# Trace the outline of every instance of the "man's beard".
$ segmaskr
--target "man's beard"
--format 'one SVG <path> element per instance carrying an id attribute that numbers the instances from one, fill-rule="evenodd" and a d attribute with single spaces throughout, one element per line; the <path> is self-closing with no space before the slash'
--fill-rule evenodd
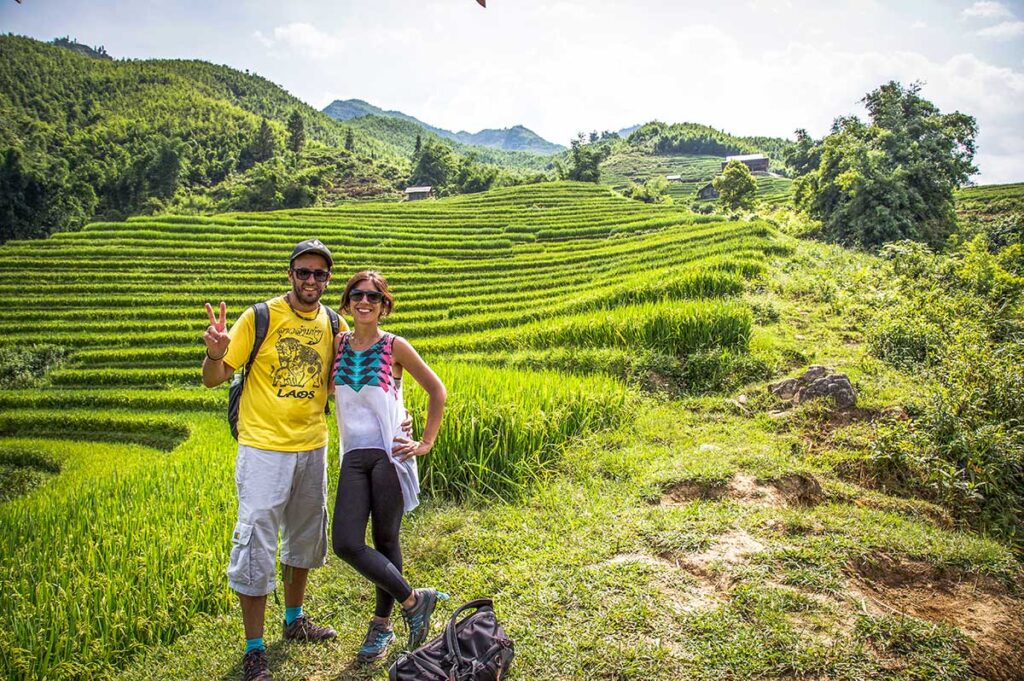
<path id="1" fill-rule="evenodd" d="M 312 293 L 308 293 L 302 289 L 302 284 L 293 284 L 293 294 L 298 302 L 304 305 L 311 305 L 318 302 L 322 295 L 323 291 L 320 287 L 317 287 L 316 291 Z"/>

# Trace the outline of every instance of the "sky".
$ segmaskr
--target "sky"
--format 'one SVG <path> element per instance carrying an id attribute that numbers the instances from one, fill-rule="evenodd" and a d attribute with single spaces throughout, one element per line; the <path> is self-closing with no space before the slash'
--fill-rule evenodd
<path id="1" fill-rule="evenodd" d="M 860 98 L 886 81 L 923 82 L 922 94 L 945 112 L 956 110 L 975 116 L 979 126 L 976 182 L 983 184 L 1024 180 L 1024 0 L 938 1 L 810 0 L 488 0 L 486 10 L 472 0 L 231 0 L 90 1 L 72 0 L 0 0 L 0 31 L 48 40 L 65 34 L 91 46 L 103 45 L 114 58 L 196 58 L 260 74 L 320 110 L 335 99 L 360 98 L 383 108 L 400 110 L 438 127 L 472 131 L 522 124 L 551 141 L 566 144 L 578 131 L 613 130 L 652 120 L 704 123 L 740 135 L 790 136 L 802 127 L 816 137 L 826 134 L 837 115 L 863 114 Z"/>

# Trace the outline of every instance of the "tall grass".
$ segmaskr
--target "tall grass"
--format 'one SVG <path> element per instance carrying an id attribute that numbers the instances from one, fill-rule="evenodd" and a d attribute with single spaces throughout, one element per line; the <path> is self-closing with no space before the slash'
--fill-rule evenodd
<path id="1" fill-rule="evenodd" d="M 450 389 L 445 418 L 435 446 L 424 462 L 423 487 L 432 495 L 458 499 L 483 495 L 513 500 L 545 472 L 564 444 L 575 436 L 618 424 L 630 399 L 623 384 L 611 378 L 575 377 L 552 372 L 526 372 L 475 365 L 440 364 L 433 367 Z M 426 413 L 426 394 L 411 385 L 406 397 L 410 411 L 421 415 Z"/>

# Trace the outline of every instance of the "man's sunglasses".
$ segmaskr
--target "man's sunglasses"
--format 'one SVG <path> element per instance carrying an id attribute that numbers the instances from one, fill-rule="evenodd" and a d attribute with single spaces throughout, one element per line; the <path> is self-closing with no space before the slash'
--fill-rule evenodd
<path id="1" fill-rule="evenodd" d="M 357 302 L 361 301 L 365 298 L 370 304 L 376 304 L 381 302 L 383 298 L 383 294 L 377 291 L 369 291 L 358 289 L 352 289 L 349 293 L 349 302 Z"/>
<path id="2" fill-rule="evenodd" d="M 295 268 L 291 270 L 296 278 L 301 281 L 306 281 L 311 274 L 317 282 L 325 282 L 331 274 L 329 270 L 301 268 Z"/>

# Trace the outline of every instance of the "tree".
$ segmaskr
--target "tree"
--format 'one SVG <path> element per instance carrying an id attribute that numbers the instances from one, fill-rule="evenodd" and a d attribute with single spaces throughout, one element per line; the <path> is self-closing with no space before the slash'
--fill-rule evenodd
<path id="1" fill-rule="evenodd" d="M 797 129 L 795 133 L 796 141 L 794 145 L 785 149 L 783 153 L 784 161 L 794 176 L 802 176 L 816 169 L 820 163 L 821 149 L 810 136 L 805 129 Z"/>
<path id="2" fill-rule="evenodd" d="M 276 151 L 276 140 L 267 119 L 263 118 L 256 134 L 250 144 L 240 154 L 238 163 L 239 169 L 243 171 L 247 170 L 257 163 L 265 162 L 274 158 Z"/>
<path id="3" fill-rule="evenodd" d="M 719 194 L 721 204 L 731 210 L 742 208 L 752 208 L 757 188 L 755 179 L 747 166 L 739 161 L 729 161 L 721 174 L 713 179 L 712 185 Z"/>
<path id="4" fill-rule="evenodd" d="M 598 183 L 600 179 L 600 163 L 610 155 L 610 147 L 606 145 L 597 145 L 587 144 L 584 133 L 579 133 L 576 138 L 572 140 L 569 155 L 570 166 L 566 168 L 559 164 L 559 175 L 565 179 L 577 181 Z"/>
<path id="5" fill-rule="evenodd" d="M 409 181 L 411 185 L 431 185 L 439 195 L 444 193 L 456 171 L 456 160 L 449 146 L 439 141 L 429 140 L 422 145 L 420 154 L 413 168 Z"/>
<path id="6" fill-rule="evenodd" d="M 290 115 L 287 123 L 288 133 L 288 140 L 287 145 L 290 150 L 296 153 L 300 152 L 305 142 L 305 132 L 303 119 L 296 109 Z"/>
<path id="7" fill-rule="evenodd" d="M 469 154 L 461 160 L 455 179 L 455 183 L 459 193 L 474 193 L 486 191 L 491 188 L 498 176 L 498 169 L 493 166 L 484 165 L 476 162 L 475 154 Z"/>
<path id="8" fill-rule="evenodd" d="M 177 188 L 182 169 L 182 155 L 178 145 L 166 140 L 160 147 L 158 151 L 146 169 L 146 185 L 147 193 L 161 199 L 168 199 L 173 196 Z"/>
<path id="9" fill-rule="evenodd" d="M 907 88 L 892 80 L 863 97 L 871 121 L 869 125 L 852 116 L 837 118 L 829 135 L 809 151 L 821 155 L 817 167 L 798 180 L 795 198 L 798 206 L 820 222 L 826 239 L 847 245 L 873 249 L 893 240 L 912 239 L 940 246 L 955 227 L 954 193 L 976 170 L 973 161 L 977 128 L 975 118 L 961 113 L 941 114 L 935 105 L 920 96 L 921 85 L 916 83 Z"/>
<path id="10" fill-rule="evenodd" d="M 344 144 L 345 149 L 351 152 L 354 150 L 354 136 L 353 132 L 351 128 L 349 128 L 346 134 Z"/>
<path id="11" fill-rule="evenodd" d="M 422 143 L 421 136 L 417 133 L 415 144 L 414 153 L 414 157 L 420 154 L 422 147 Z"/>

